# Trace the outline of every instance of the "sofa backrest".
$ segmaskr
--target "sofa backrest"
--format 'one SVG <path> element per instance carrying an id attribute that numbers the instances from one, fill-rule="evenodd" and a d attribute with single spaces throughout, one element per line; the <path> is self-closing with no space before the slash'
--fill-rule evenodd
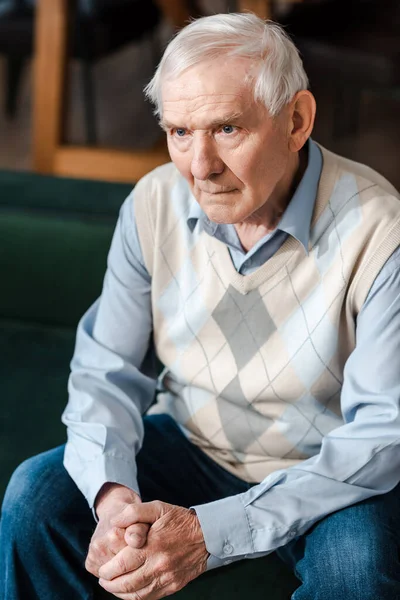
<path id="1" fill-rule="evenodd" d="M 100 293 L 106 266 L 107 255 L 121 204 L 132 189 L 133 185 L 41 176 L 29 173 L 0 172 L 0 269 L 1 275 L 0 318 L 21 320 L 61 326 L 76 327 L 78 320 Z"/>

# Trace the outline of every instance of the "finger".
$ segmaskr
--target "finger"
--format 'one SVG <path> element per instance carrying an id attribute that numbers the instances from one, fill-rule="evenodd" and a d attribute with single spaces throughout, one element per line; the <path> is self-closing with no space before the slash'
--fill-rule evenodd
<path id="1" fill-rule="evenodd" d="M 126 531 L 122 528 L 113 527 L 100 536 L 94 535 L 90 543 L 88 555 L 89 554 L 95 561 L 97 557 L 103 561 L 105 557 L 108 560 L 114 555 L 118 553 L 126 544 L 124 537 Z"/>
<path id="2" fill-rule="evenodd" d="M 158 600 L 165 597 L 165 591 L 154 592 L 153 591 L 145 589 L 138 592 L 132 592 L 127 594 L 123 594 L 115 593 L 113 595 L 121 600 Z"/>
<path id="3" fill-rule="evenodd" d="M 111 525 L 118 527 L 126 528 L 135 523 L 145 523 L 152 524 L 166 512 L 165 507 L 170 506 L 159 501 L 155 501 L 151 502 L 138 504 L 130 504 L 118 515 L 111 520 Z"/>
<path id="4" fill-rule="evenodd" d="M 127 546 L 99 569 L 99 578 L 110 581 L 116 578 L 121 578 L 122 575 L 128 574 L 142 566 L 145 561 L 145 555 L 139 551 Z"/>
<path id="5" fill-rule="evenodd" d="M 143 547 L 147 540 L 147 536 L 150 526 L 147 524 L 142 523 L 138 523 L 128 527 L 125 532 L 125 541 L 130 547 L 135 548 L 139 548 Z"/>
<path id="6" fill-rule="evenodd" d="M 94 536 L 90 544 L 85 566 L 88 571 L 97 576 L 99 568 L 110 560 L 121 550 L 126 547 L 127 543 L 124 538 L 125 530 L 121 528 L 114 528 L 116 527 L 110 529 L 107 533 L 100 537 Z"/>
<path id="7" fill-rule="evenodd" d="M 112 592 L 114 596 L 122 600 L 159 600 L 167 596 L 169 596 L 177 592 L 183 588 L 184 584 L 179 585 L 170 583 L 172 584 L 166 586 L 162 588 L 153 584 L 150 585 L 136 591 L 132 591 L 127 593 Z M 106 590 L 107 588 L 99 582 L 103 581 L 102 580 L 98 581 Z M 106 582 L 103 583 L 106 585 Z"/>
<path id="8" fill-rule="evenodd" d="M 159 579 L 153 571 L 152 571 L 145 562 L 138 569 L 113 578 L 114 579 L 106 579 L 100 575 L 99 580 L 99 584 L 112 594 L 128 594 L 147 587 L 153 586 L 154 589 L 161 587 Z M 141 552 L 139 551 L 130 549 L 133 552 Z"/>
<path id="9" fill-rule="evenodd" d="M 117 591 L 114 589 L 111 582 L 100 579 L 99 584 L 108 592 L 118 598 L 125 600 L 157 600 L 164 597 L 167 594 L 165 590 L 155 590 L 153 585 L 149 586 L 138 591 L 134 591 L 133 588 L 130 592 Z"/>
<path id="10" fill-rule="evenodd" d="M 106 533 L 103 538 L 105 544 L 109 552 L 113 555 L 118 553 L 121 549 L 125 547 L 126 544 L 125 539 L 125 529 L 118 527 L 111 527 Z"/>
<path id="11" fill-rule="evenodd" d="M 115 554 L 111 553 L 105 544 L 100 540 L 96 540 L 95 542 L 91 543 L 87 557 L 85 563 L 85 568 L 91 573 L 96 576 L 98 576 L 98 572 L 100 567 L 107 562 L 112 559 Z"/>

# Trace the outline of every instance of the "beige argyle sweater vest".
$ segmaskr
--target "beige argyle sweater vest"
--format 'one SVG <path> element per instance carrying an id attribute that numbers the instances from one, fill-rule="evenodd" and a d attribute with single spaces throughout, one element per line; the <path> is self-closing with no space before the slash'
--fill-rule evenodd
<path id="1" fill-rule="evenodd" d="M 357 315 L 379 270 L 400 243 L 400 196 L 385 179 L 369 168 L 345 159 L 322 148 L 323 168 L 312 220 L 308 253 L 295 238 L 289 237 L 276 254 L 251 275 L 243 276 L 236 272 L 226 246 L 203 231 L 198 222 L 192 233 L 187 223 L 187 217 L 194 199 L 186 183 L 172 163 L 161 166 L 144 177 L 135 187 L 134 207 L 140 241 L 146 266 L 152 278 L 152 304 L 155 347 L 165 369 L 161 379 L 162 390 L 151 412 L 166 412 L 176 420 L 191 440 L 228 471 L 249 482 L 258 482 L 275 470 L 289 467 L 319 452 L 323 437 L 343 423 L 340 402 L 344 365 L 355 344 L 355 323 Z"/>

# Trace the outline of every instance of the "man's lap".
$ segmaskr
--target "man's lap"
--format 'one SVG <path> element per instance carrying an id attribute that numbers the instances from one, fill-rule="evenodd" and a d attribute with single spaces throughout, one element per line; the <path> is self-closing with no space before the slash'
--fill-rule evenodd
<path id="1" fill-rule="evenodd" d="M 400 484 L 390 492 L 353 505 L 331 514 L 318 522 L 305 534 L 277 551 L 278 555 L 291 566 L 297 576 L 304 584 L 293 594 L 293 600 L 301 600 L 308 597 L 308 589 L 319 590 L 320 598 L 358 598 L 378 600 L 400 598 L 400 571 L 399 567 L 400 535 Z"/>
<path id="2" fill-rule="evenodd" d="M 305 551 L 302 539 L 306 538 L 309 547 L 314 546 L 317 552 L 322 545 L 331 550 L 321 558 L 328 563 L 336 564 L 338 560 L 334 555 L 334 548 L 340 549 L 347 556 L 353 556 L 356 549 L 359 557 L 367 561 L 369 556 L 379 557 L 380 550 L 383 554 L 384 547 L 390 545 L 395 549 L 394 554 L 397 558 L 396 547 L 400 549 L 400 483 L 396 488 L 386 494 L 376 496 L 338 511 L 317 522 L 305 535 L 298 538 L 286 546 L 285 559 L 293 565 L 303 557 Z"/>
<path id="3" fill-rule="evenodd" d="M 400 523 L 400 485 L 395 490 L 339 511 L 318 522 L 304 535 L 278 551 L 279 556 L 291 565 L 300 579 L 305 582 L 312 571 L 313 578 L 321 577 L 321 587 L 340 571 L 338 580 L 355 571 L 362 573 L 359 578 L 366 580 L 379 571 L 394 572 L 398 570 Z M 156 499 L 184 506 L 212 501 L 222 497 L 246 491 L 251 486 L 228 473 L 187 440 L 174 421 L 165 415 L 154 415 L 145 418 L 145 436 L 142 449 L 137 457 L 139 487 L 144 501 Z M 21 519 L 57 519 L 68 527 L 75 527 L 80 536 L 83 547 L 89 540 L 95 523 L 85 499 L 63 467 L 64 446 L 62 446 L 28 460 L 20 466 L 8 488 L 4 505 L 6 509 L 18 512 Z"/>

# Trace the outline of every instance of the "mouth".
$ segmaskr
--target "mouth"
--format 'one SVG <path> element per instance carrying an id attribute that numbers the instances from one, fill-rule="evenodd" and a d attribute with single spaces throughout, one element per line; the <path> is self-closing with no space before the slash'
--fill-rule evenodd
<path id="1" fill-rule="evenodd" d="M 215 190 L 211 190 L 199 189 L 200 192 L 203 193 L 210 195 L 214 195 L 229 194 L 233 192 L 237 191 L 236 188 L 231 188 L 233 189 L 227 188 L 229 189 L 222 188 L 221 189 Z"/>

